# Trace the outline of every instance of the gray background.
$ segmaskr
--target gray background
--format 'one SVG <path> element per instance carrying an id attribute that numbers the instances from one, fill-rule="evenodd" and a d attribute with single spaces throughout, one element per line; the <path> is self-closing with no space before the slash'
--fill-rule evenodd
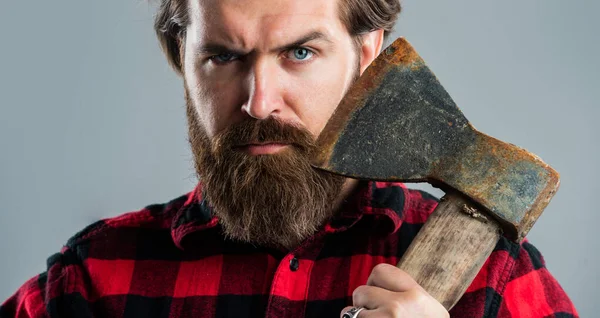
<path id="1" fill-rule="evenodd" d="M 45 269 L 45 258 L 57 251 L 71 235 L 95 220 L 138 209 L 150 203 L 166 201 L 190 190 L 196 182 L 187 145 L 181 81 L 168 67 L 160 52 L 152 30 L 153 9 L 144 0 L 62 1 L 1 1 L 0 6 L 0 224 L 0 301 L 6 299 L 28 278 Z M 540 156 L 562 173 L 562 187 L 530 235 L 530 239 L 544 254 L 549 268 L 573 299 L 582 316 L 595 316 L 598 309 L 599 277 L 597 271 L 600 251 L 594 228 L 600 221 L 595 204 L 600 176 L 596 163 L 600 161 L 599 130 L 594 123 L 600 115 L 597 103 L 600 46 L 598 38 L 600 4 L 596 1 L 488 1 L 406 0 L 396 35 L 404 35 L 417 49 L 474 125 L 488 134 L 524 147 Z"/>

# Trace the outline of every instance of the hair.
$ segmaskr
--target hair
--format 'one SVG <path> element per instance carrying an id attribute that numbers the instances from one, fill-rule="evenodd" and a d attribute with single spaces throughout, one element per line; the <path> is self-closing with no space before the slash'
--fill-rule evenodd
<path id="1" fill-rule="evenodd" d="M 361 44 L 361 35 L 380 29 L 384 29 L 384 38 L 387 38 L 391 32 L 401 11 L 401 5 L 399 0 L 338 0 L 340 3 L 339 8 L 341 21 L 346 27 L 349 33 L 353 38 L 356 44 Z M 185 29 L 189 21 L 187 4 L 186 0 L 162 0 L 155 17 L 154 28 L 161 46 L 166 56 L 169 63 L 177 73 L 182 74 L 182 51 L 185 34 Z"/>

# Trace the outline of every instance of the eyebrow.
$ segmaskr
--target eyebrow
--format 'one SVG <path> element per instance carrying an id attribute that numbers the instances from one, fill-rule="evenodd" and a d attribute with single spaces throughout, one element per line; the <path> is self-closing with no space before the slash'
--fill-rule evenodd
<path id="1" fill-rule="evenodd" d="M 303 45 L 311 41 L 320 40 L 328 43 L 333 45 L 333 41 L 326 35 L 322 32 L 318 31 L 313 31 L 309 33 L 290 43 L 279 47 L 274 49 L 273 51 L 286 51 Z"/>
<path id="2" fill-rule="evenodd" d="M 326 35 L 322 32 L 318 31 L 312 31 L 305 35 L 292 42 L 278 47 L 271 50 L 273 52 L 287 51 L 301 46 L 308 42 L 318 40 L 333 44 L 333 41 Z M 203 55 L 213 55 L 220 54 L 225 52 L 230 53 L 237 55 L 243 55 L 251 53 L 240 50 L 234 49 L 222 44 L 214 43 L 207 43 L 198 47 L 198 54 Z"/>

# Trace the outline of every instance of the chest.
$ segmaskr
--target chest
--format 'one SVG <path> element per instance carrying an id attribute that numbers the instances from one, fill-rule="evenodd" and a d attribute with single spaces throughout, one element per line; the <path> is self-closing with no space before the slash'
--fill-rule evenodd
<path id="1" fill-rule="evenodd" d="M 325 245 L 299 253 L 291 253 L 278 258 L 268 253 L 228 253 L 207 256 L 192 260 L 164 261 L 153 260 L 135 261 L 127 288 L 118 293 L 106 294 L 110 287 L 101 285 L 115 280 L 94 278 L 92 289 L 97 296 L 93 306 L 95 314 L 122 317 L 315 317 L 339 316 L 341 310 L 352 303 L 352 292 L 359 286 L 365 284 L 373 267 L 380 263 L 396 264 L 398 257 L 396 244 L 365 242 L 361 245 Z M 124 275 L 116 275 L 126 279 Z"/>

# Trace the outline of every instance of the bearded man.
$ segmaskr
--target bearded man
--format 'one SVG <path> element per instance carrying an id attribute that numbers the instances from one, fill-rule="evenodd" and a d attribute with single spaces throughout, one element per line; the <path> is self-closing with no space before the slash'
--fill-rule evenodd
<path id="1" fill-rule="evenodd" d="M 318 135 L 348 88 L 377 56 L 401 9 L 398 0 L 162 0 L 154 28 L 170 63 L 184 80 L 190 142 L 199 179 L 198 188 L 172 201 L 94 223 L 70 239 L 61 252 L 48 259 L 48 271 L 30 280 L 0 307 L 0 317 L 350 317 L 508 317 L 577 316 L 576 311 L 557 281 L 549 274 L 538 251 L 528 242 L 518 245 L 503 238 L 457 306 L 449 313 L 408 275 L 394 266 L 437 203 L 431 196 L 396 183 L 360 182 L 312 169 L 308 160 Z"/>

